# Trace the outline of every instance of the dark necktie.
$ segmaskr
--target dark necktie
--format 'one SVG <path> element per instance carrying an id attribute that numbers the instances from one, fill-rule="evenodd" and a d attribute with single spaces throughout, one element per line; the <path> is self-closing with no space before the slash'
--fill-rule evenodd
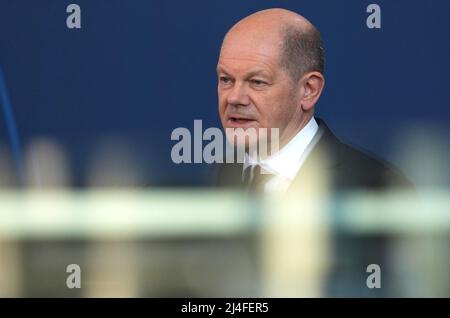
<path id="1" fill-rule="evenodd" d="M 244 170 L 243 175 L 243 182 L 246 189 L 250 191 L 255 192 L 264 193 L 264 187 L 267 182 L 273 175 L 261 172 L 261 165 L 252 165 L 254 166 L 249 166 Z"/>

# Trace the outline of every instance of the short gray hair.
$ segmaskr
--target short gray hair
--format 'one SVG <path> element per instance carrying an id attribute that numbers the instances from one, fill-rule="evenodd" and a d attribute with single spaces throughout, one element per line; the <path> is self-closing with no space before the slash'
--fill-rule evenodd
<path id="1" fill-rule="evenodd" d="M 298 81 L 302 76 L 308 72 L 316 71 L 324 74 L 325 57 L 325 52 L 320 33 L 315 27 L 303 28 L 291 25 L 286 25 L 282 30 L 282 41 L 280 65 L 287 70 L 294 81 Z"/>

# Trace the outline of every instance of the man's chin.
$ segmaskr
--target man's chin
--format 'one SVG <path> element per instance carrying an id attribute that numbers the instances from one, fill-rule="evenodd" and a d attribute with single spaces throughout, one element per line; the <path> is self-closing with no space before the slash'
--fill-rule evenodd
<path id="1" fill-rule="evenodd" d="M 238 138 L 231 138 L 227 137 L 227 140 L 230 145 L 234 147 L 247 149 L 258 145 L 258 140 L 250 140 L 252 141 L 246 140 L 241 140 Z"/>
<path id="2" fill-rule="evenodd" d="M 260 126 L 257 120 L 233 120 L 229 119 L 226 123 L 226 128 L 233 129 L 241 129 L 245 130 L 250 129 L 258 129 Z"/>

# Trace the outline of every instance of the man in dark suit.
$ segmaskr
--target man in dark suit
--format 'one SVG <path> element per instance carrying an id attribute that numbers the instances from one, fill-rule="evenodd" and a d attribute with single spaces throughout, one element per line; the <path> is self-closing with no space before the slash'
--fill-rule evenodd
<path id="1" fill-rule="evenodd" d="M 327 272 L 329 276 L 326 294 L 334 296 L 380 295 L 367 289 L 364 273 L 367 264 L 378 264 L 387 274 L 387 253 L 385 236 L 378 237 L 372 233 L 328 231 L 324 210 L 331 209 L 334 217 L 340 208 L 328 204 L 343 192 L 384 190 L 393 187 L 410 187 L 409 183 L 400 172 L 387 164 L 341 142 L 320 118 L 314 118 L 314 108 L 324 87 L 324 50 L 319 32 L 311 23 L 298 14 L 282 9 L 270 9 L 255 13 L 240 21 L 230 29 L 223 42 L 217 67 L 218 79 L 219 112 L 224 130 L 239 128 L 243 131 L 264 128 L 278 128 L 279 151 L 265 156 L 251 151 L 252 141 L 248 139 L 229 138 L 229 142 L 237 148 L 245 148 L 246 152 L 243 163 L 224 163 L 219 166 L 218 183 L 220 187 L 245 187 L 261 193 L 282 193 L 281 201 L 272 201 L 264 207 L 270 218 L 266 225 L 266 233 L 270 239 L 266 256 L 273 271 L 269 276 L 276 277 L 273 281 L 293 287 L 293 293 L 282 289 L 289 296 L 295 295 L 298 290 L 313 279 Z M 274 143 L 273 134 L 268 134 L 268 144 Z M 292 270 L 291 276 L 284 272 L 286 268 Z M 324 264 L 330 265 L 327 271 L 323 268 Z M 259 139 L 266 135 L 257 134 Z"/>
<path id="2" fill-rule="evenodd" d="M 240 21 L 230 29 L 223 42 L 217 67 L 218 79 L 219 112 L 224 129 L 243 129 L 278 128 L 280 151 L 264 158 L 247 152 L 244 164 L 223 164 L 220 168 L 218 180 L 219 186 L 234 186 L 242 184 L 267 192 L 276 191 L 286 192 L 298 188 L 310 187 L 312 180 L 322 180 L 321 186 L 325 186 L 331 190 L 362 189 L 372 190 L 385 188 L 389 186 L 408 186 L 409 182 L 398 171 L 386 164 L 343 143 L 332 133 L 323 120 L 314 117 L 314 108 L 324 87 L 324 51 L 319 31 L 307 20 L 294 12 L 282 9 L 268 9 L 253 14 Z M 235 139 L 229 141 L 235 146 L 250 149 L 249 141 L 245 140 L 240 146 Z M 272 142 L 269 135 L 268 144 Z"/>

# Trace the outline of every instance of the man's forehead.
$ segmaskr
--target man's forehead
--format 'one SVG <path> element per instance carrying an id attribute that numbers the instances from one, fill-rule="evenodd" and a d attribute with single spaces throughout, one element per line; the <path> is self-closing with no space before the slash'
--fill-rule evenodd
<path id="1" fill-rule="evenodd" d="M 242 72 L 255 74 L 268 75 L 272 72 L 277 65 L 277 61 L 269 57 L 263 56 L 254 56 L 221 56 L 218 62 L 217 69 L 218 72 L 233 73 L 240 73 Z"/>
<path id="2" fill-rule="evenodd" d="M 279 59 L 280 48 L 275 45 L 269 45 L 263 42 L 257 43 L 243 43 L 235 42 L 237 43 L 226 42 L 222 47 L 219 58 L 219 64 L 229 65 L 231 66 L 234 64 L 238 65 L 249 64 L 260 64 L 264 67 L 272 68 L 277 66 Z"/>
<path id="3" fill-rule="evenodd" d="M 282 42 L 280 36 L 271 35 L 260 32 L 233 32 L 226 36 L 221 48 L 221 53 L 228 55 L 240 55 L 238 56 L 257 54 L 268 56 L 277 56 L 281 47 Z"/>

